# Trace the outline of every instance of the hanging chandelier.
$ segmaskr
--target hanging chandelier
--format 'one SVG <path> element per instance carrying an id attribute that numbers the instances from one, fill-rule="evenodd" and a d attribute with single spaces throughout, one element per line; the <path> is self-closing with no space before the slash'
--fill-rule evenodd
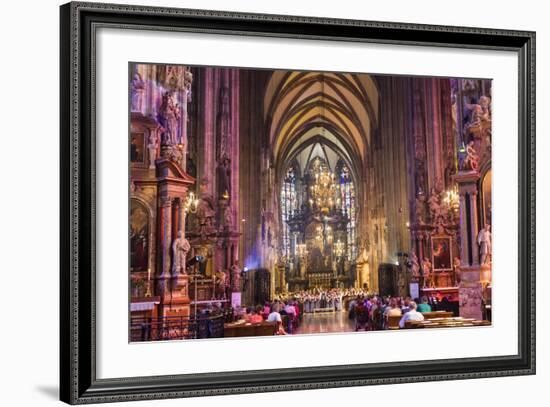
<path id="1" fill-rule="evenodd" d="M 334 174 L 322 164 L 318 157 L 314 162 L 311 172 L 313 179 L 313 183 L 310 187 L 310 197 L 309 202 L 312 209 L 320 212 L 326 215 L 339 203 L 339 199 L 337 197 L 337 187 Z"/>
<path id="2" fill-rule="evenodd" d="M 448 207 L 450 209 L 455 212 L 458 212 L 459 208 L 459 194 L 456 185 L 451 189 L 447 191 L 446 190 L 445 196 L 443 200 L 444 202 Z"/>

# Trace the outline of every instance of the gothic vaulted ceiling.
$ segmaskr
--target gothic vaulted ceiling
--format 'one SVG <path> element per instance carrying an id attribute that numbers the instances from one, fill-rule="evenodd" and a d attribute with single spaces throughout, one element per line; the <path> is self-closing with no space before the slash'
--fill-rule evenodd
<path id="1" fill-rule="evenodd" d="M 358 159 L 364 162 L 372 131 L 378 127 L 378 91 L 373 78 L 365 74 L 350 74 L 288 71 L 274 71 L 267 87 L 264 102 L 264 118 L 268 128 L 270 145 L 273 149 L 273 157 L 279 168 L 301 153 L 303 149 L 322 140 L 350 162 L 354 162 Z"/>

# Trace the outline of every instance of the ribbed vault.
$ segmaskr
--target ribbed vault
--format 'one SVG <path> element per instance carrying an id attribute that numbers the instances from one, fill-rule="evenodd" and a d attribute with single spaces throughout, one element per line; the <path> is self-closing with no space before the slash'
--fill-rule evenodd
<path id="1" fill-rule="evenodd" d="M 267 87 L 264 102 L 264 118 L 266 123 L 274 161 L 279 172 L 302 150 L 305 144 L 311 144 L 312 138 L 322 138 L 340 153 L 357 170 L 365 161 L 372 133 L 378 126 L 378 92 L 374 80 L 367 74 L 351 74 L 285 71 L 274 71 Z"/>

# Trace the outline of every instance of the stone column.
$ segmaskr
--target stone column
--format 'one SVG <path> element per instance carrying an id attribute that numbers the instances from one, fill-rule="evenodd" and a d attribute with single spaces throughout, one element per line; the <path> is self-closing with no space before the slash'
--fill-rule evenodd
<path id="1" fill-rule="evenodd" d="M 165 278 L 170 277 L 171 272 L 170 269 L 170 263 L 171 255 L 170 255 L 172 239 L 172 224 L 171 220 L 172 212 L 172 202 L 171 197 L 167 196 L 161 197 L 161 207 L 163 222 L 162 226 L 161 245 L 162 266 L 161 277 Z"/>
<path id="2" fill-rule="evenodd" d="M 477 192 L 477 185 L 476 188 L 471 190 L 470 195 L 470 210 L 471 224 L 472 258 L 472 265 L 479 265 L 479 249 L 477 241 L 477 236 L 479 232 L 478 217 L 477 202 L 478 190 Z"/>
<path id="3" fill-rule="evenodd" d="M 459 197 L 460 201 L 459 205 L 460 211 L 460 221 L 461 251 L 460 255 L 461 257 L 461 261 L 463 265 L 470 265 L 469 259 L 468 242 L 468 231 L 464 225 L 468 225 L 467 218 L 466 205 L 466 201 L 465 192 L 461 190 Z"/>
<path id="4" fill-rule="evenodd" d="M 186 272 L 186 268 L 184 264 L 183 272 L 175 272 L 171 277 L 171 287 L 170 308 L 171 312 L 184 317 L 188 317 L 190 313 L 189 282 L 189 277 Z M 178 232 L 182 231 L 182 237 L 185 237 L 185 208 L 184 201 L 185 193 L 173 202 L 175 206 L 174 211 L 175 217 L 172 221 L 172 228 L 177 236 Z M 170 244 L 170 253 L 172 249 Z"/>
<path id="5" fill-rule="evenodd" d="M 160 273 L 156 278 L 156 293 L 161 297 L 161 303 L 159 307 L 159 315 L 162 316 L 166 315 L 171 298 L 171 289 L 170 285 L 171 273 L 170 267 L 172 234 L 171 226 L 172 206 L 172 198 L 165 193 L 160 198 L 159 212 L 160 214 L 160 247 Z"/>
<path id="6" fill-rule="evenodd" d="M 179 218 L 178 231 L 182 231 L 182 236 L 185 237 L 185 224 L 186 218 L 185 203 L 185 199 L 184 197 L 180 197 L 179 213 L 178 220 Z"/>
<path id="7" fill-rule="evenodd" d="M 460 217 L 461 247 L 461 260 L 463 265 L 461 268 L 461 281 L 459 285 L 459 310 L 460 316 L 469 318 L 482 319 L 482 300 L 483 286 L 481 282 L 481 272 L 478 259 L 477 234 L 478 233 L 477 212 L 477 183 L 480 177 L 477 171 L 461 172 L 454 177 L 459 187 L 461 216 Z M 466 202 L 470 207 L 469 214 L 466 210 Z M 468 202 L 466 199 L 467 194 L 469 198 Z"/>

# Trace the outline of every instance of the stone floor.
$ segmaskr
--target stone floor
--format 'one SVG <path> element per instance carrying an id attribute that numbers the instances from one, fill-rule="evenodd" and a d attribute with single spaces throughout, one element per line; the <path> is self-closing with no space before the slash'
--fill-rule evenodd
<path id="1" fill-rule="evenodd" d="M 339 311 L 341 312 L 311 313 L 307 313 L 303 315 L 303 319 L 300 325 L 293 333 L 294 334 L 331 333 L 355 331 L 355 324 L 353 320 L 348 319 L 348 315 L 347 312 Z"/>

